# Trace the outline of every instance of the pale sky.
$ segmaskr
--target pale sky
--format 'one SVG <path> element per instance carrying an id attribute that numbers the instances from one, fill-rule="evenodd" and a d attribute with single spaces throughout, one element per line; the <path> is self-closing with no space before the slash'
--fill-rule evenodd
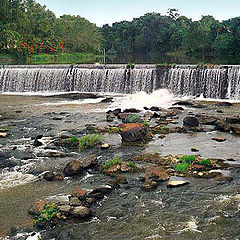
<path id="1" fill-rule="evenodd" d="M 200 19 L 202 15 L 213 15 L 216 19 L 221 20 L 229 19 L 230 18 L 240 16 L 240 0 L 35 0 L 42 5 L 46 5 L 46 7 L 55 13 L 58 17 L 64 14 L 79 15 L 100 26 L 107 23 L 111 24 L 114 22 L 125 20 L 131 20 L 135 17 L 139 17 L 149 12 L 156 12 L 165 15 L 168 8 L 175 8 L 179 9 L 179 13 L 195 20 Z"/>

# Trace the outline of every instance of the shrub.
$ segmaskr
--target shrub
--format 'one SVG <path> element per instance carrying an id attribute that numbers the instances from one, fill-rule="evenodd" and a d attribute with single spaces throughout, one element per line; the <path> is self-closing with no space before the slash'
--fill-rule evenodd
<path id="1" fill-rule="evenodd" d="M 105 162 L 102 166 L 102 169 L 105 171 L 107 171 L 110 167 L 114 165 L 123 163 L 123 161 L 117 157 L 114 157 L 114 158 L 110 160 Z"/>
<path id="2" fill-rule="evenodd" d="M 111 134 L 112 133 L 119 133 L 119 128 L 117 127 L 109 127 L 108 129 L 107 127 L 107 132 Z"/>
<path id="3" fill-rule="evenodd" d="M 191 164 L 185 163 L 179 163 L 174 166 L 175 171 L 183 173 L 185 173 L 188 168 L 190 165 Z"/>
<path id="4" fill-rule="evenodd" d="M 144 120 L 143 123 L 144 126 L 146 127 L 150 126 L 149 125 L 148 121 Z"/>
<path id="5" fill-rule="evenodd" d="M 80 140 L 76 137 L 73 137 L 69 139 L 70 143 L 74 143 L 79 141 Z"/>
<path id="6" fill-rule="evenodd" d="M 205 166 L 210 166 L 211 164 L 210 160 L 208 159 L 203 159 L 199 161 L 199 164 Z"/>
<path id="7" fill-rule="evenodd" d="M 133 115 L 128 116 L 128 121 L 131 123 L 135 122 L 133 121 L 139 116 L 137 114 L 133 114 Z"/>
<path id="8" fill-rule="evenodd" d="M 196 156 L 192 155 L 184 155 L 180 157 L 179 156 L 179 160 L 183 163 L 186 163 L 191 164 L 192 163 L 196 160 Z"/>
<path id="9" fill-rule="evenodd" d="M 37 219 L 37 222 L 45 222 L 43 221 L 49 222 L 53 219 L 58 212 L 58 208 L 56 204 L 46 204 L 44 208 L 40 213 Z"/>
<path id="10" fill-rule="evenodd" d="M 78 144 L 79 151 L 83 150 L 84 149 L 94 148 L 94 147 L 102 142 L 103 137 L 101 135 L 97 134 L 89 134 L 85 136 L 84 136 L 79 139 L 79 146 Z"/>

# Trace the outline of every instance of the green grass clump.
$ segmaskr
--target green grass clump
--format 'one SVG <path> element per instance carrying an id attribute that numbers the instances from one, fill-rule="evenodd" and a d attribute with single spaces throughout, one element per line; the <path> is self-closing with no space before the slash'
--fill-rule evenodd
<path id="1" fill-rule="evenodd" d="M 211 164 L 210 160 L 208 159 L 203 159 L 199 161 L 199 164 L 205 166 L 210 166 Z"/>
<path id="2" fill-rule="evenodd" d="M 190 165 L 191 164 L 185 163 L 179 163 L 174 166 L 175 171 L 183 173 L 185 173 L 188 168 Z"/>
<path id="3" fill-rule="evenodd" d="M 143 124 L 146 128 L 147 127 L 149 126 L 149 122 L 145 120 L 144 119 Z"/>
<path id="4" fill-rule="evenodd" d="M 40 213 L 36 221 L 39 222 L 50 222 L 55 216 L 58 212 L 58 208 L 56 204 L 51 204 L 50 206 L 48 203 Z"/>
<path id="5" fill-rule="evenodd" d="M 111 167 L 114 165 L 120 164 L 124 162 L 123 161 L 117 157 L 116 157 L 112 159 L 108 161 L 107 161 L 102 165 L 102 169 L 105 171 L 106 171 Z"/>
<path id="6" fill-rule="evenodd" d="M 107 132 L 110 134 L 115 133 L 119 133 L 119 128 L 117 127 L 109 127 L 108 129 L 107 127 Z"/>
<path id="7" fill-rule="evenodd" d="M 139 116 L 137 114 L 133 114 L 133 115 L 128 116 L 128 121 L 131 123 L 135 122 L 133 121 Z"/>
<path id="8" fill-rule="evenodd" d="M 97 134 L 89 134 L 84 136 L 79 139 L 79 143 L 78 147 L 79 151 L 80 151 L 84 149 L 94 148 L 96 145 L 101 144 L 101 143 L 103 139 L 103 137 L 101 135 Z"/>
<path id="9" fill-rule="evenodd" d="M 127 164 L 129 168 L 130 166 L 132 173 L 136 168 L 136 164 L 133 162 L 128 162 Z"/>
<path id="10" fill-rule="evenodd" d="M 125 162 L 118 158 L 119 157 L 114 157 L 114 158 L 110 160 L 105 162 L 106 163 L 103 163 L 101 167 L 104 172 L 108 170 L 111 167 L 115 165 L 121 164 L 125 163 L 123 164 L 127 164 L 128 167 L 130 167 L 132 172 L 136 169 L 136 166 L 134 162 Z"/>
<path id="11" fill-rule="evenodd" d="M 74 143 L 79 141 L 80 140 L 76 137 L 73 137 L 69 139 L 70 143 Z"/>
<path id="12" fill-rule="evenodd" d="M 167 126 L 163 126 L 159 128 L 158 131 L 159 134 L 168 134 L 169 132 L 169 128 Z"/>
<path id="13" fill-rule="evenodd" d="M 184 155 L 180 157 L 179 156 L 179 161 L 183 162 L 181 163 L 186 163 L 190 164 L 194 162 L 196 160 L 196 156 L 192 155 Z"/>

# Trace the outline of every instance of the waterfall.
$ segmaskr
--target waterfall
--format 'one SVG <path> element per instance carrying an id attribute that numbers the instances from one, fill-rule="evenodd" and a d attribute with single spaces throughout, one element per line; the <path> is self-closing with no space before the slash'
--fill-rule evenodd
<path id="1" fill-rule="evenodd" d="M 165 88 L 171 90 L 176 96 L 197 96 L 201 94 L 206 98 L 210 98 L 221 99 L 226 98 L 240 100 L 240 66 L 204 66 L 202 67 L 194 65 L 163 66 L 149 65 L 137 65 L 133 66 L 119 65 L 93 65 L 86 64 L 82 65 L 53 65 L 31 66 L 0 66 L 0 92 L 36 92 L 40 91 L 57 92 L 75 91 L 86 92 L 102 92 L 125 93 L 134 93 L 142 91 L 150 93 L 160 88 Z"/>

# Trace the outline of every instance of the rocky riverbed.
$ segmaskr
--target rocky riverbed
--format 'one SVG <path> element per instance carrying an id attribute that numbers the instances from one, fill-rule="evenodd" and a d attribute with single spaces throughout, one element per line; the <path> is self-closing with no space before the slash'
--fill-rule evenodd
<path id="1" fill-rule="evenodd" d="M 144 108 L 123 108 L 120 103 L 123 96 L 78 95 L 74 94 L 72 98 L 66 95 L 52 97 L 42 96 L 22 96 L 0 95 L 0 143 L 1 147 L 0 158 L 0 238 L 5 239 L 125 239 L 238 239 L 240 235 L 239 225 L 240 195 L 240 157 L 240 107 L 239 103 L 197 101 L 182 101 L 174 99 L 166 105 L 153 104 Z"/>

